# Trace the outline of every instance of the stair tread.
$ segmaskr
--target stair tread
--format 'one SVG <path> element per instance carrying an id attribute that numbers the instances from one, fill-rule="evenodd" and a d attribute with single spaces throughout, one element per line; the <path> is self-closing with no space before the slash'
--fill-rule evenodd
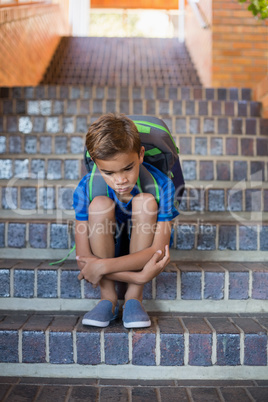
<path id="1" fill-rule="evenodd" d="M 231 311 L 235 313 L 262 313 L 268 306 L 268 262 L 239 262 L 231 261 L 219 262 L 210 260 L 206 261 L 185 261 L 172 258 L 170 263 L 159 276 L 145 285 L 143 294 L 144 302 L 148 311 L 159 312 L 188 312 L 225 313 Z M 52 310 L 73 311 L 80 309 L 84 311 L 93 307 L 96 301 L 100 299 L 100 288 L 93 288 L 91 284 L 85 281 L 79 281 L 77 277 L 79 272 L 76 261 L 71 259 L 57 265 L 48 265 L 52 260 L 42 259 L 21 259 L 0 259 L 1 299 L 2 307 L 8 310 L 24 308 L 26 310 Z M 124 300 L 125 286 L 116 285 L 119 300 Z"/>
<path id="2" fill-rule="evenodd" d="M 180 216 L 173 221 L 176 223 L 183 223 L 188 222 L 200 224 L 219 223 L 234 224 L 239 225 L 237 218 L 240 218 L 240 224 L 252 224 L 260 222 L 267 223 L 268 221 L 268 212 L 258 211 L 215 211 L 213 212 L 205 210 L 200 211 L 190 210 L 180 210 Z M 19 208 L 17 209 L 5 209 L 1 211 L 1 220 L 16 221 L 31 222 L 33 223 L 39 220 L 43 220 L 47 222 L 54 222 L 59 216 L 62 221 L 58 224 L 64 223 L 65 224 L 71 219 L 73 223 L 76 214 L 72 208 L 68 209 L 64 208 L 65 209 L 31 209 Z M 35 215 L 30 216 L 30 214 L 25 213 L 25 211 L 30 212 Z"/>
<path id="3" fill-rule="evenodd" d="M 60 42 L 43 78 L 43 83 L 56 83 L 65 82 L 91 84 L 99 82 L 103 84 L 127 84 L 131 82 L 135 83 L 162 84 L 160 83 L 189 84 L 194 83 L 200 85 L 200 81 L 198 77 L 185 45 L 183 44 L 178 44 L 177 40 L 173 38 L 166 39 L 150 38 L 80 38 L 63 37 Z M 133 55 L 138 53 L 143 63 L 135 63 L 135 75 L 129 67 L 129 59 L 134 63 Z M 87 55 L 90 51 L 91 56 L 89 60 Z M 112 69 L 114 74 L 107 74 Z M 151 48 L 149 53 L 144 49 Z M 182 73 L 180 66 L 184 68 Z M 147 73 L 150 69 L 152 74 Z M 95 73 L 97 67 L 98 74 Z M 58 62 L 60 58 L 60 67 Z"/>
<path id="4" fill-rule="evenodd" d="M 195 380 L 191 379 L 177 380 L 163 380 L 165 379 L 152 380 L 138 379 L 140 380 L 114 378 L 110 379 L 86 378 L 58 378 L 26 377 L 22 375 L 21 377 L 0 377 L 3 396 L 6 389 L 10 397 L 17 396 L 21 396 L 21 392 L 26 389 L 33 390 L 33 398 L 42 395 L 43 400 L 50 400 L 52 391 L 54 397 L 59 399 L 71 394 L 71 398 L 79 398 L 79 402 L 88 401 L 88 397 L 99 398 L 99 402 L 104 402 L 108 399 L 116 401 L 119 398 L 124 398 L 124 402 L 128 402 L 132 400 L 136 397 L 143 397 L 149 395 L 152 401 L 156 401 L 155 394 L 157 392 L 161 395 L 162 401 L 178 401 L 178 397 L 182 401 L 186 401 L 187 395 L 193 395 L 194 402 L 200 400 L 200 397 L 214 397 L 213 402 L 221 401 L 228 402 L 231 396 L 233 401 L 239 396 L 244 397 L 243 402 L 250 401 L 247 397 L 248 395 L 258 397 L 262 396 L 265 402 L 268 392 L 267 380 L 237 380 L 233 379 L 219 380 Z M 219 399 L 218 394 L 219 388 L 226 399 Z M 43 387 L 40 395 L 40 387 Z M 8 391 L 12 388 L 12 392 Z"/>
<path id="5" fill-rule="evenodd" d="M 176 272 L 178 269 L 184 271 L 192 271 L 197 272 L 203 270 L 210 272 L 236 271 L 262 271 L 266 272 L 268 269 L 268 262 L 265 261 L 261 262 L 256 261 L 252 262 L 240 261 L 242 262 L 223 261 L 219 262 L 207 261 L 195 262 L 197 261 L 184 261 L 172 259 L 166 268 L 164 272 Z M 7 269 L 13 268 L 18 269 L 35 269 L 33 268 L 44 269 L 48 268 L 51 270 L 65 269 L 74 268 L 78 270 L 75 261 L 70 261 L 68 260 L 57 265 L 49 266 L 50 260 L 45 260 L 38 258 L 31 259 L 17 258 L 19 259 L 11 258 L 0 258 L 0 269 Z"/>
<path id="6" fill-rule="evenodd" d="M 234 314 L 198 314 L 194 313 L 186 314 L 150 314 L 152 325 L 148 328 L 137 328 L 130 331 L 124 328 L 120 317 L 104 329 L 82 325 L 82 313 L 61 313 L 45 312 L 31 313 L 20 310 L 12 313 L 0 311 L 0 334 L 3 346 L 0 351 L 0 364 L 7 369 L 6 376 L 9 371 L 4 363 L 13 363 L 12 370 L 20 370 L 19 366 L 27 362 L 28 374 L 32 372 L 31 365 L 38 363 L 38 374 L 48 365 L 51 369 L 56 364 L 56 370 L 66 365 L 81 365 L 92 370 L 94 366 L 102 364 L 101 375 L 113 364 L 113 376 L 120 367 L 145 367 L 148 371 L 148 366 L 160 366 L 163 376 L 167 367 L 180 368 L 189 376 L 187 367 L 191 366 L 192 377 L 198 374 L 194 370 L 195 365 L 200 370 L 208 367 L 215 369 L 219 365 L 221 378 L 226 375 L 224 367 L 234 371 L 234 367 L 238 367 L 241 376 L 243 367 L 247 367 L 247 377 L 253 374 L 248 370 L 258 367 L 267 368 L 267 343 L 268 321 L 267 314 L 240 315 Z M 152 369 L 149 375 L 153 377 L 159 372 Z M 120 378 L 130 378 L 131 372 L 127 371 L 126 376 Z M 82 368 L 75 376 L 81 377 Z M 176 375 L 173 371 L 169 378 Z M 19 333 L 22 341 L 18 342 Z M 243 347 L 243 354 L 239 351 Z M 137 378 L 136 371 L 133 377 Z"/>
<path id="7" fill-rule="evenodd" d="M 150 316 L 152 323 L 152 327 L 133 329 L 134 332 L 145 332 L 149 333 L 156 330 L 156 326 L 160 327 L 160 332 L 171 333 L 211 333 L 214 331 L 222 334 L 224 326 L 227 328 L 226 333 L 238 333 L 243 332 L 247 334 L 259 334 L 268 332 L 268 316 L 264 313 L 238 313 L 196 313 L 192 312 L 188 313 L 168 312 L 152 312 Z M 42 311 L 34 312 L 22 310 L 10 311 L 4 310 L 0 310 L 0 330 L 17 330 L 21 329 L 27 331 L 38 331 L 44 330 L 68 332 L 75 329 L 79 331 L 100 332 L 102 329 L 90 326 L 84 326 L 82 323 L 84 312 L 74 311 L 70 312 L 52 311 Z M 113 328 L 118 332 L 129 332 L 123 327 L 120 318 L 111 324 L 103 330 L 110 333 Z M 210 325 L 206 324 L 208 320 Z M 164 327 L 167 326 L 168 330 Z"/>

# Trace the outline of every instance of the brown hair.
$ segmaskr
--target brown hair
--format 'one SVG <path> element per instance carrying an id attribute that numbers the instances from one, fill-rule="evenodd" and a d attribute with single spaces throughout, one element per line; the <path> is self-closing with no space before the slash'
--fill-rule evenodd
<path id="1" fill-rule="evenodd" d="M 126 115 L 115 113 L 116 114 L 110 113 L 101 116 L 90 126 L 86 137 L 86 147 L 92 159 L 106 160 L 118 153 L 131 152 L 137 152 L 139 155 L 141 148 L 141 144 L 139 134 L 135 125 Z"/>

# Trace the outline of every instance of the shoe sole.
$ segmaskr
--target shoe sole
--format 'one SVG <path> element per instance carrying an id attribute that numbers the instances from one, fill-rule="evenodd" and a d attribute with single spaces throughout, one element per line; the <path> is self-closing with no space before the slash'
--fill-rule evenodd
<path id="1" fill-rule="evenodd" d="M 110 323 L 110 321 L 102 322 L 94 320 L 88 319 L 83 319 L 82 322 L 83 325 L 93 326 L 102 328 L 107 327 Z"/>
<path id="2" fill-rule="evenodd" d="M 129 329 L 132 328 L 141 328 L 150 327 L 151 325 L 151 320 L 147 321 L 143 321 L 131 322 L 127 323 L 123 322 L 124 327 Z"/>

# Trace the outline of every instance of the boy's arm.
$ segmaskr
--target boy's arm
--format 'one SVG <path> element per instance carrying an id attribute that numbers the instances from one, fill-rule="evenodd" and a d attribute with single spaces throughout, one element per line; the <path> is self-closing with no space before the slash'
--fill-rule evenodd
<path id="1" fill-rule="evenodd" d="M 88 222 L 86 221 L 77 221 L 76 219 L 75 226 L 75 234 L 76 254 L 77 256 L 82 255 L 86 257 L 86 258 L 93 257 L 90 247 L 89 243 L 88 234 Z M 85 262 L 77 260 L 77 263 L 80 270 L 84 267 L 85 263 Z"/>
<path id="2" fill-rule="evenodd" d="M 149 247 L 140 251 L 113 259 L 107 259 L 105 262 L 105 275 L 116 272 L 129 271 L 137 271 L 141 270 L 150 259 L 158 250 L 162 250 L 164 253 L 165 246 L 169 245 L 170 241 L 171 229 L 171 223 L 165 221 L 163 222 L 157 222 L 157 225 L 152 245 Z"/>
<path id="3" fill-rule="evenodd" d="M 138 272 L 133 271 L 129 271 L 119 272 L 107 275 L 106 276 L 108 279 L 120 281 L 128 283 L 133 283 L 138 285 L 142 285 L 148 282 L 161 273 L 170 260 L 169 247 L 170 246 L 166 245 L 164 254 L 161 250 L 158 250 L 146 264 L 142 270 Z"/>
<path id="4" fill-rule="evenodd" d="M 77 221 L 76 219 L 75 230 L 76 256 L 83 255 L 84 260 L 80 260 L 76 257 L 77 262 L 80 272 L 77 279 L 85 279 L 94 285 L 97 286 L 103 275 L 100 273 L 99 264 L 102 260 L 94 255 L 91 250 L 89 241 L 88 222 L 86 221 Z M 85 268 L 87 275 L 86 276 L 81 273 Z M 90 269 L 86 268 L 90 267 Z"/>
<path id="5" fill-rule="evenodd" d="M 77 253 L 77 261 L 85 263 L 84 268 L 80 268 L 81 272 L 78 278 L 80 279 L 84 278 L 93 284 L 97 284 L 103 275 L 107 275 L 117 273 L 121 273 L 127 271 L 140 271 L 152 257 L 155 252 L 159 250 L 164 250 L 165 246 L 170 243 L 171 226 L 171 222 L 164 221 L 162 222 L 158 222 L 157 225 L 152 246 L 135 253 L 115 258 L 103 259 L 98 259 L 91 254 L 91 257 L 85 257 L 83 253 Z M 121 274 L 119 280 L 123 280 Z M 96 275 L 93 275 L 95 271 Z"/>

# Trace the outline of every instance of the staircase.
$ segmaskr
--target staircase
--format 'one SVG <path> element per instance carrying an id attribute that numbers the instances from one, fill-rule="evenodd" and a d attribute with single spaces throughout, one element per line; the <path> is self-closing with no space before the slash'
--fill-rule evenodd
<path id="1" fill-rule="evenodd" d="M 165 75 L 160 67 L 159 79 L 156 73 L 157 59 L 151 56 L 159 52 L 160 42 L 150 43 L 151 50 L 148 56 L 145 40 L 121 42 L 121 49 L 116 39 L 99 41 L 92 50 L 98 53 L 95 66 L 83 71 L 70 66 L 67 50 L 74 49 L 90 56 L 91 44 L 84 39 L 63 38 L 56 54 L 40 87 L 0 88 L 0 184 L 1 188 L 0 261 L 0 368 L 2 375 L 10 376 L 145 379 L 151 380 L 162 379 L 267 379 L 268 283 L 268 164 L 268 119 L 261 119 L 261 104 L 252 101 L 251 89 L 202 88 L 195 76 L 179 76 L 179 71 L 194 71 L 186 52 L 181 47 L 182 61 L 173 70 L 166 64 L 165 69 L 174 73 Z M 48 262 L 65 257 L 74 243 L 72 193 L 85 171 L 82 160 L 85 134 L 88 126 L 101 114 L 116 111 L 131 114 L 157 115 L 167 123 L 180 150 L 180 157 L 187 186 L 180 213 L 173 226 L 172 260 L 163 273 L 145 286 L 144 304 L 152 319 L 152 328 L 127 331 L 120 320 L 103 330 L 81 326 L 82 314 L 95 305 L 100 295 L 89 283 L 77 279 L 78 272 L 73 254 L 66 262 L 51 267 Z M 108 49 L 117 49 L 112 58 L 118 61 L 123 49 L 133 49 L 133 42 L 143 55 L 143 75 L 138 74 L 140 81 L 130 82 L 126 66 L 120 69 L 126 81 L 120 81 L 120 74 L 109 75 L 101 62 Z M 100 72 L 95 83 L 96 70 Z M 164 55 L 167 48 L 161 45 Z"/>

